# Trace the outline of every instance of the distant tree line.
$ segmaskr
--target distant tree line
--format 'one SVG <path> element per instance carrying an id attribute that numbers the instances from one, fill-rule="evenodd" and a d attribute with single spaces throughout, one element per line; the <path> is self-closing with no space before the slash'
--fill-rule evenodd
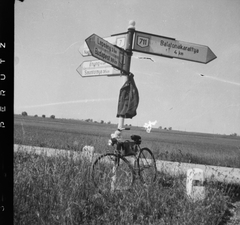
<path id="1" fill-rule="evenodd" d="M 98 121 L 93 121 L 93 119 L 87 119 L 82 121 L 91 122 L 103 124 L 112 124 L 111 121 L 106 122 L 103 120 L 102 119 L 99 123 Z M 172 127 L 164 127 L 164 128 L 161 126 L 160 126 L 157 128 L 164 130 L 172 130 Z M 233 133 L 228 136 L 238 137 L 237 136 L 239 135 L 237 133 Z M 28 114 L 25 110 L 23 113 L 22 111 L 22 116 L 28 116 Z M 56 118 L 55 115 L 52 115 L 48 118 L 54 119 Z M 125 126 L 133 126 L 130 124 L 125 124 Z M 46 118 L 46 114 L 45 116 L 43 113 L 42 118 Z M 37 113 L 35 116 L 34 114 L 34 117 L 38 117 Z"/>
<path id="2" fill-rule="evenodd" d="M 23 113 L 22 111 L 22 116 L 28 116 L 27 112 L 25 110 Z M 55 119 L 55 115 L 52 115 L 48 118 Z M 43 113 L 42 118 L 46 118 L 46 114 L 45 116 Z M 35 116 L 34 114 L 34 117 L 38 117 L 37 113 Z"/>
<path id="3" fill-rule="evenodd" d="M 103 120 L 99 121 L 101 122 L 95 121 L 92 120 L 94 119 L 87 119 L 85 121 L 87 122 L 91 122 L 103 124 L 111 124 L 111 121 L 106 122 Z"/>
<path id="4" fill-rule="evenodd" d="M 164 128 L 161 126 L 159 126 L 159 129 L 168 130 L 172 130 L 172 127 L 167 127 L 169 128 L 165 127 Z"/>

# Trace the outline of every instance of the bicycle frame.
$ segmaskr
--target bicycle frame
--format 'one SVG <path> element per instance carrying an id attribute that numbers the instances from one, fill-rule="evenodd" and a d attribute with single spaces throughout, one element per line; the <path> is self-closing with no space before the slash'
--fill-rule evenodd
<path id="1" fill-rule="evenodd" d="M 115 184 L 122 184 L 118 182 L 120 178 L 120 180 L 125 176 L 118 176 L 117 173 L 119 172 L 124 174 L 125 173 L 130 180 L 122 183 L 123 184 L 131 185 L 133 184 L 135 179 L 138 178 L 146 185 L 150 184 L 155 181 L 156 175 L 156 165 L 154 157 L 150 149 L 140 146 L 141 142 L 141 137 L 138 135 L 132 135 L 130 140 L 122 141 L 121 136 L 115 135 L 109 140 L 108 144 L 114 147 L 114 152 L 109 152 L 104 154 L 95 160 L 93 164 L 92 174 L 96 173 L 98 174 L 97 166 L 99 161 L 100 164 L 102 159 L 104 163 L 104 157 L 112 157 L 112 163 L 111 174 L 111 178 L 107 176 L 110 174 L 107 172 L 106 176 L 111 179 L 105 182 L 110 182 L 111 190 L 115 190 Z M 99 176 L 92 175 L 93 179 L 98 180 Z M 98 187 L 98 181 L 96 181 L 94 186 Z M 100 187 L 102 181 L 100 179 Z M 132 177 L 130 179 L 130 172 Z M 104 169 L 102 173 L 105 173 Z"/>

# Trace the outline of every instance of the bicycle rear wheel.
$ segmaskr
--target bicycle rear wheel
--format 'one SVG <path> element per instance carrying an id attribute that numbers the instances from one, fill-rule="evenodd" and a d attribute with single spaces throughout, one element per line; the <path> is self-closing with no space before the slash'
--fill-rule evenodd
<path id="1" fill-rule="evenodd" d="M 146 148 L 141 148 L 140 151 L 139 155 L 137 159 L 138 170 L 139 176 L 141 180 L 144 184 L 149 185 L 155 182 L 157 173 L 156 162 L 153 154 L 150 149 Z"/>
<path id="2" fill-rule="evenodd" d="M 133 169 L 129 162 L 124 158 L 113 153 L 108 153 L 103 155 L 102 155 L 96 159 L 92 167 L 92 179 L 94 184 L 96 188 L 98 188 L 100 192 L 107 192 L 115 190 L 126 190 L 130 188 L 134 181 L 134 178 Z"/>

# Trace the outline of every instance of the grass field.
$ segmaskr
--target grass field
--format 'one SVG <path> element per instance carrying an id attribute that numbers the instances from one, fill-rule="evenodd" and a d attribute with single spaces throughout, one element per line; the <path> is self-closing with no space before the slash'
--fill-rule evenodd
<path id="1" fill-rule="evenodd" d="M 204 200 L 195 202 L 191 201 L 186 194 L 185 179 L 184 175 L 174 178 L 162 173 L 158 173 L 157 180 L 152 186 L 145 188 L 138 180 L 130 191 L 125 191 L 99 194 L 90 179 L 90 164 L 86 161 L 76 161 L 63 156 L 53 157 L 25 153 L 20 151 L 14 153 L 14 224 L 104 224 L 122 224 L 183 225 L 221 225 L 226 224 L 233 195 L 233 189 L 225 184 L 208 183 L 205 187 L 206 191 L 206 196 Z M 132 127 L 131 131 L 123 133 L 126 139 L 133 133 L 141 135 L 143 140 L 142 146 L 146 146 L 152 149 L 156 158 L 166 160 L 212 164 L 239 167 L 239 139 L 225 136 L 159 130 L 155 129 L 149 134 L 139 127 Z M 27 145 L 67 149 L 78 151 L 85 145 L 93 145 L 97 152 L 112 151 L 107 145 L 110 134 L 115 131 L 116 125 L 99 124 L 80 121 L 14 116 L 14 143 Z"/>
<path id="2" fill-rule="evenodd" d="M 155 184 L 145 189 L 138 181 L 134 186 L 131 191 L 98 194 L 89 177 L 90 165 L 86 162 L 77 162 L 63 157 L 57 157 L 49 158 L 43 155 L 36 155 L 19 152 L 14 154 L 14 224 L 121 224 L 170 224 L 174 225 L 193 224 L 202 224 L 215 225 L 223 221 L 229 199 L 224 192 L 224 188 L 222 189 L 210 184 L 206 186 L 207 194 L 205 200 L 198 202 L 192 202 L 186 195 L 182 177 L 172 179 L 164 175 L 158 176 L 161 177 Z"/>
<path id="3" fill-rule="evenodd" d="M 131 127 L 131 131 L 124 131 L 122 136 L 126 139 L 129 139 L 131 134 L 136 134 L 142 136 L 142 146 L 150 148 L 154 153 L 156 159 L 201 164 L 221 166 L 240 168 L 240 137 L 236 137 L 224 135 L 220 135 L 174 131 L 170 131 L 157 129 L 152 129 L 151 133 L 146 133 L 144 129 L 140 127 Z M 14 143 L 19 144 L 66 149 L 78 150 L 87 145 L 93 145 L 96 151 L 101 153 L 113 150 L 106 145 L 111 134 L 116 130 L 116 125 L 103 124 L 74 120 L 55 119 L 45 118 L 39 118 L 28 116 L 15 115 L 14 120 Z"/>

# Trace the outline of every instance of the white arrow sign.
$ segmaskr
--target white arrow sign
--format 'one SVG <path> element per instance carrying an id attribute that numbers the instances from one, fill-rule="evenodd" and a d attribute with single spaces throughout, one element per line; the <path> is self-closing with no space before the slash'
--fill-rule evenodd
<path id="1" fill-rule="evenodd" d="M 126 45 L 126 33 L 122 34 L 117 34 L 113 36 L 102 38 L 112 44 L 124 49 L 125 49 Z M 86 42 L 84 42 L 83 50 L 81 47 L 79 50 L 82 56 L 91 56 L 91 53 L 88 47 Z"/>
<path id="2" fill-rule="evenodd" d="M 107 63 L 104 62 L 100 60 L 93 60 L 89 61 L 85 61 L 77 68 L 77 72 L 83 77 L 87 77 L 104 76 L 119 76 L 121 75 L 121 71 L 117 70 Z"/>
<path id="3" fill-rule="evenodd" d="M 176 40 L 172 38 L 165 37 L 147 33 L 136 31 L 135 34 L 133 50 L 136 51 L 150 54 L 173 58 L 175 58 L 202 63 L 207 63 L 215 59 L 216 56 L 211 50 L 208 46 L 200 45 Z"/>

